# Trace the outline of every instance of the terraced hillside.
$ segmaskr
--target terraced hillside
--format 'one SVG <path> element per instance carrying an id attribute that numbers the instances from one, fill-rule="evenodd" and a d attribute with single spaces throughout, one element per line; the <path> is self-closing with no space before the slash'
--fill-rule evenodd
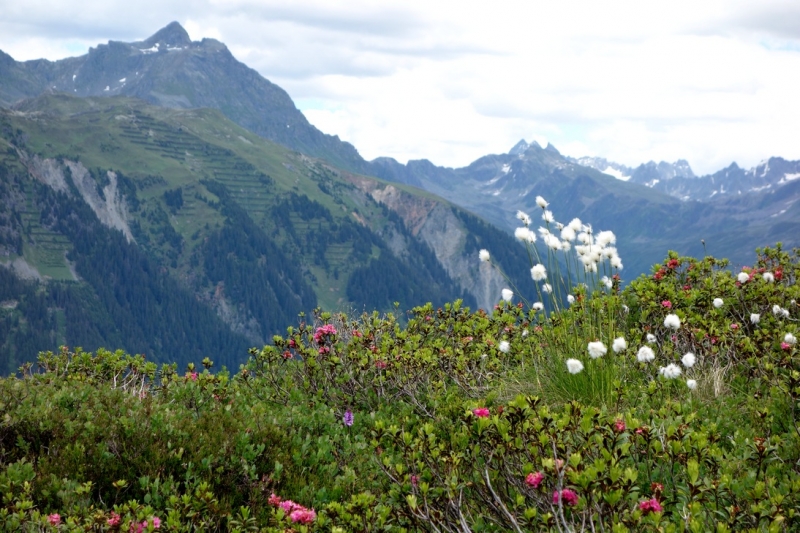
<path id="1" fill-rule="evenodd" d="M 146 350 L 158 358 L 166 354 L 148 315 L 163 312 L 163 288 L 168 281 L 202 308 L 210 310 L 227 331 L 252 344 L 261 343 L 311 309 L 392 309 L 396 301 L 403 309 L 430 301 L 438 304 L 462 297 L 468 305 L 493 306 L 505 281 L 496 273 L 482 272 L 475 257 L 475 242 L 505 242 L 514 252 L 505 260 L 511 271 L 524 273 L 527 260 L 522 248 L 513 244 L 510 237 L 478 221 L 468 244 L 464 215 L 438 198 L 409 187 L 358 176 L 276 145 L 230 122 L 214 109 L 167 110 L 124 97 L 79 99 L 64 95 L 46 95 L 0 114 L 2 182 L 8 190 L 2 206 L 11 215 L 2 232 L 22 235 L 21 249 L 5 245 L 0 262 L 19 278 L 33 279 L 52 300 L 54 288 L 68 282 L 90 290 L 107 327 L 81 341 L 67 327 L 61 339 L 95 349 L 109 338 L 131 351 Z M 163 277 L 147 298 L 131 294 L 131 278 L 152 280 L 155 273 Z M 64 313 L 65 306 L 48 300 L 48 313 Z M 142 324 L 124 334 L 119 322 Z M 18 301 L 7 289 L 0 301 Z M 5 314 L 21 314 L 16 307 Z"/>

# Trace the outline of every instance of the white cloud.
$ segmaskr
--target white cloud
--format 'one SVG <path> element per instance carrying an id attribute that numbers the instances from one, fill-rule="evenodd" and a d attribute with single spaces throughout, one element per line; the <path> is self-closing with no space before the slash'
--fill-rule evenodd
<path id="1" fill-rule="evenodd" d="M 487 153 L 505 152 L 520 139 L 546 138 L 567 155 L 600 155 L 632 166 L 648 160 L 688 159 L 697 173 L 713 172 L 735 160 L 745 167 L 773 154 L 800 160 L 800 147 L 788 134 L 800 120 L 796 89 L 800 84 L 800 3 L 793 1 L 675 1 L 668 3 L 574 1 L 570 2 L 511 1 L 492 3 L 406 0 L 364 1 L 184 0 L 168 4 L 149 0 L 134 9 L 120 0 L 76 4 L 64 1 L 33 0 L 23 3 L 4 2 L 0 33 L 0 48 L 18 59 L 61 58 L 108 40 L 142 40 L 173 19 L 183 23 L 192 38 L 213 37 L 226 43 L 234 55 L 289 92 L 313 124 L 354 144 L 367 159 L 387 154 L 401 160 L 426 158 L 443 165 L 462 166 Z"/>

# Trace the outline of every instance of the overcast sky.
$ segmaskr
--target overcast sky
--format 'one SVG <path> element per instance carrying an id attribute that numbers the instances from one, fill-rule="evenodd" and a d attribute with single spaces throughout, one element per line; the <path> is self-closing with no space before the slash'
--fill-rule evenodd
<path id="1" fill-rule="evenodd" d="M 648 161 L 687 159 L 697 173 L 713 172 L 735 161 L 747 168 L 772 155 L 800 160 L 800 0 L 588 1 L 503 1 L 490 2 L 422 0 L 338 1 L 306 0 L 83 0 L 0 0 L 0 48 L 18 60 L 41 58 L 55 59 L 86 53 L 88 47 L 111 40 L 140 41 L 175 19 L 183 25 L 194 41 L 209 36 L 225 42 L 236 57 L 288 91 L 300 109 L 317 128 L 353 143 L 366 159 L 389 155 L 401 161 L 426 158 L 439 165 L 462 166 L 485 154 L 506 152 L 520 139 L 550 142 L 567 156 L 596 155 L 632 166 Z"/>

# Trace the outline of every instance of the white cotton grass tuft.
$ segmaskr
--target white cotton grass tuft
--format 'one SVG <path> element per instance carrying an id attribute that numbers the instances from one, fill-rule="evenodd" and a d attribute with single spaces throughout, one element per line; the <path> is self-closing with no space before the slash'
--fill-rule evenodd
<path id="1" fill-rule="evenodd" d="M 790 345 L 793 345 L 797 343 L 797 340 L 795 336 L 791 333 L 786 333 L 784 337 L 784 342 Z"/>
<path id="2" fill-rule="evenodd" d="M 611 257 L 610 261 L 610 265 L 614 268 L 620 270 L 624 269 L 623 268 L 623 264 L 620 257 L 617 255 Z"/>
<path id="3" fill-rule="evenodd" d="M 595 341 L 593 342 L 589 342 L 587 347 L 589 355 L 592 359 L 596 359 L 601 357 L 607 353 L 607 349 L 605 345 L 600 341 Z"/>
<path id="4" fill-rule="evenodd" d="M 566 364 L 567 368 L 570 374 L 578 374 L 584 369 L 584 365 L 579 360 L 575 359 L 567 359 Z"/>
<path id="5" fill-rule="evenodd" d="M 724 300 L 721 298 L 715 298 L 713 301 L 713 306 L 716 308 L 721 308 L 724 304 Z"/>
<path id="6" fill-rule="evenodd" d="M 552 286 L 548 283 L 544 283 L 542 286 L 542 290 L 543 292 L 548 294 L 552 293 Z"/>
<path id="7" fill-rule="evenodd" d="M 555 250 L 561 250 L 563 246 L 561 241 L 554 235 L 549 233 L 542 236 L 545 243 L 550 249 Z"/>
<path id="8" fill-rule="evenodd" d="M 743 284 L 749 281 L 750 277 L 748 273 L 744 272 L 740 272 L 737 276 L 737 281 L 738 279 L 739 283 Z"/>
<path id="9" fill-rule="evenodd" d="M 489 262 L 491 258 L 490 253 L 485 249 L 481 249 L 479 252 L 479 259 L 484 262 Z"/>
<path id="10" fill-rule="evenodd" d="M 691 390 L 695 390 L 697 387 L 697 381 L 693 379 L 687 379 L 686 383 L 687 387 Z"/>
<path id="11" fill-rule="evenodd" d="M 541 302 L 536 301 L 532 306 L 532 308 L 536 311 L 542 311 L 544 308 L 544 304 Z"/>
<path id="12" fill-rule="evenodd" d="M 776 304 L 774 304 L 772 310 L 773 314 L 777 316 L 778 317 L 788 318 L 790 313 L 789 312 L 789 311 L 783 308 Z"/>
<path id="13" fill-rule="evenodd" d="M 664 320 L 664 326 L 671 329 L 676 330 L 680 328 L 681 322 L 679 317 L 675 314 L 668 314 Z"/>
<path id="14" fill-rule="evenodd" d="M 510 344 L 509 342 L 504 340 L 499 343 L 498 348 L 500 352 L 505 353 L 509 353 L 510 349 Z"/>
<path id="15" fill-rule="evenodd" d="M 547 223 L 553 223 L 555 220 L 554 216 L 552 212 L 548 210 L 545 210 L 542 215 L 542 220 L 543 220 Z"/>
<path id="16" fill-rule="evenodd" d="M 564 227 L 561 231 L 561 239 L 565 241 L 574 241 L 577 237 L 575 230 L 569 225 Z"/>
<path id="17" fill-rule="evenodd" d="M 653 361 L 655 358 L 655 354 L 653 350 L 648 346 L 642 346 L 637 353 L 637 360 L 642 363 L 647 363 Z"/>
<path id="18" fill-rule="evenodd" d="M 537 196 L 535 202 L 536 200 L 536 203 L 540 208 L 545 209 L 550 204 L 541 196 Z"/>
<path id="19" fill-rule="evenodd" d="M 624 337 L 619 337 L 614 340 L 612 344 L 612 348 L 615 353 L 619 353 L 625 351 L 627 348 L 627 343 Z"/>
<path id="20" fill-rule="evenodd" d="M 601 282 L 606 288 L 611 289 L 613 285 L 613 281 L 607 276 L 603 276 L 601 279 Z"/>
<path id="21" fill-rule="evenodd" d="M 520 227 L 515 229 L 515 237 L 519 240 L 526 243 L 535 243 L 537 238 L 535 233 L 527 227 Z"/>
<path id="22" fill-rule="evenodd" d="M 507 288 L 503 288 L 501 292 L 502 301 L 503 300 L 507 302 L 511 302 L 513 298 L 514 294 L 513 291 Z"/>
<path id="23" fill-rule="evenodd" d="M 541 281 L 547 278 L 547 274 L 546 267 L 542 264 L 536 264 L 531 269 L 531 276 L 534 281 Z"/>
<path id="24" fill-rule="evenodd" d="M 654 334 L 648 333 L 646 337 L 646 341 L 648 344 L 652 344 L 656 343 L 657 340 Z"/>
<path id="25" fill-rule="evenodd" d="M 764 272 L 762 276 L 762 278 L 765 282 L 769 283 L 773 283 L 775 279 L 773 273 L 769 272 Z"/>
<path id="26" fill-rule="evenodd" d="M 693 367 L 696 362 L 696 358 L 695 354 L 691 352 L 686 352 L 681 359 L 682 364 L 687 368 L 689 368 Z"/>
<path id="27" fill-rule="evenodd" d="M 613 244 L 616 242 L 616 238 L 615 234 L 611 231 L 600 231 L 596 236 L 595 242 L 602 247 L 608 246 L 609 244 Z"/>
<path id="28" fill-rule="evenodd" d="M 674 363 L 670 363 L 670 364 L 664 367 L 659 367 L 659 374 L 668 379 L 676 379 L 681 375 L 682 371 L 680 367 Z"/>
<path id="29" fill-rule="evenodd" d="M 757 325 L 760 321 L 761 315 L 757 313 L 751 313 L 750 318 L 750 322 L 755 325 L 756 323 Z"/>
<path id="30" fill-rule="evenodd" d="M 529 226 L 531 222 L 531 219 L 529 215 L 520 210 L 521 211 L 517 211 L 516 218 L 520 220 L 525 226 Z"/>

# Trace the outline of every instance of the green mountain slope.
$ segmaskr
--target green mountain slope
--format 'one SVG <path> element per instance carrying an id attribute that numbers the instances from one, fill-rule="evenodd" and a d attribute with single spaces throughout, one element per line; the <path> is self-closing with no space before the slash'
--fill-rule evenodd
<path id="1" fill-rule="evenodd" d="M 396 301 L 404 308 L 430 301 L 437 305 L 462 297 L 469 306 L 490 307 L 506 282 L 497 274 L 479 269 L 474 242 L 505 242 L 512 251 L 504 262 L 525 284 L 527 258 L 510 237 L 477 220 L 471 221 L 468 244 L 466 215 L 428 193 L 349 173 L 272 143 L 232 123 L 216 110 L 166 110 L 130 98 L 81 98 L 49 94 L 0 113 L 0 203 L 0 262 L 7 270 L 0 299 L 7 336 L 1 354 L 7 372 L 40 349 L 54 348 L 59 344 L 120 347 L 161 360 L 196 361 L 212 351 L 227 354 L 213 358 L 229 366 L 246 357 L 245 345 L 262 343 L 318 305 L 326 309 L 390 309 Z M 28 328 L 34 296 L 44 325 Z"/>

